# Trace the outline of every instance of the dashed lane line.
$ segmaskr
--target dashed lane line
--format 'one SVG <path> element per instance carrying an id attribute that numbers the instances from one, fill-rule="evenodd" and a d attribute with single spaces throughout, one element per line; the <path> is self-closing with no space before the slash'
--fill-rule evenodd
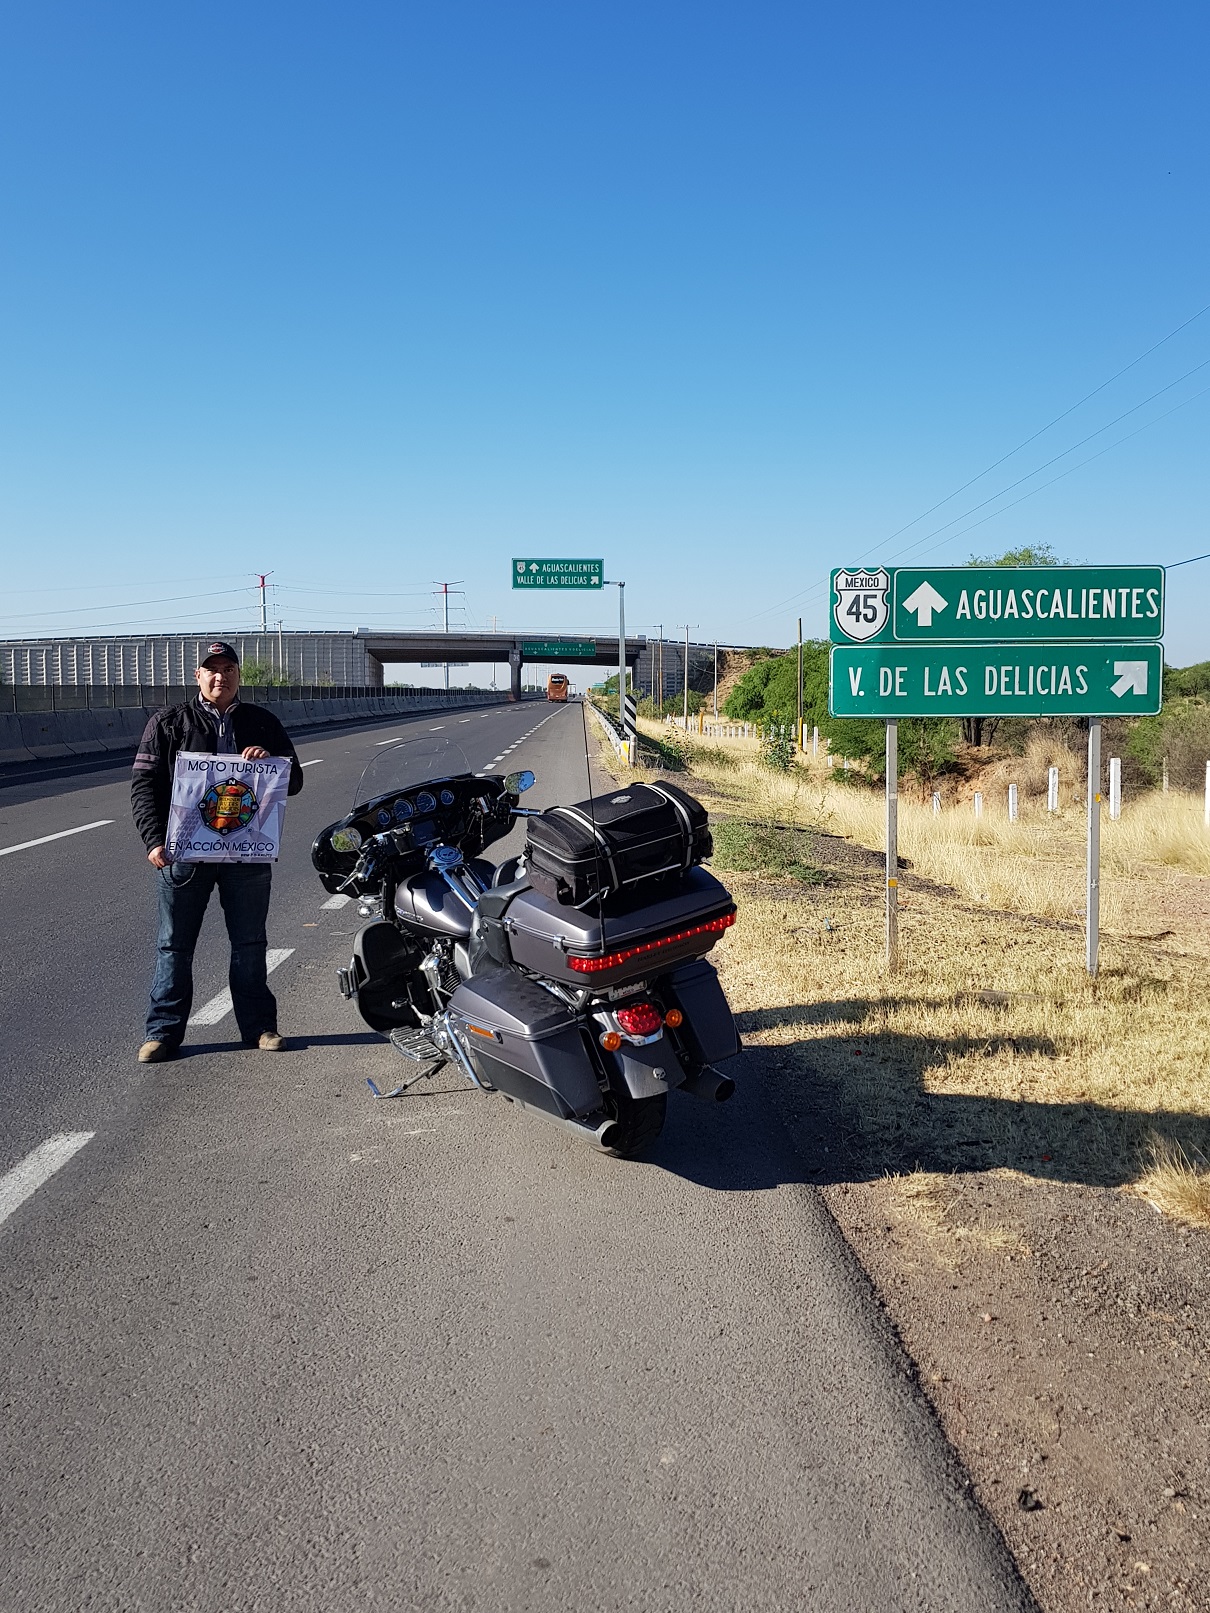
<path id="1" fill-rule="evenodd" d="M 232 1000 L 229 988 L 225 988 L 196 1012 L 187 1022 L 191 1025 L 209 1026 L 219 1023 L 232 1009 Z M 272 972 L 294 952 L 294 948 L 270 949 L 266 953 L 267 972 Z"/>
<path id="2" fill-rule="evenodd" d="M 87 824 L 6 847 L 0 849 L 0 856 L 7 855 L 112 824 L 116 820 L 98 820 Z"/>
<path id="3" fill-rule="evenodd" d="M 95 1136 L 92 1132 L 58 1134 L 45 1141 L 16 1166 L 0 1179 L 0 1224 L 4 1223 L 29 1197 Z"/>
<path id="4" fill-rule="evenodd" d="M 314 758 L 307 761 L 302 762 L 301 765 L 304 768 L 324 762 L 324 758 Z"/>
<path id="5" fill-rule="evenodd" d="M 321 910 L 338 910 L 349 904 L 353 899 L 352 895 L 339 893 L 330 897 L 321 904 Z"/>

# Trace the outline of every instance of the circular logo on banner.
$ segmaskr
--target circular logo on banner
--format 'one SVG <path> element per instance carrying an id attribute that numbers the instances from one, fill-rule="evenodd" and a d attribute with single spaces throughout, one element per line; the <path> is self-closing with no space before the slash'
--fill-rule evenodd
<path id="1" fill-rule="evenodd" d="M 222 835 L 226 835 L 246 827 L 252 820 L 258 808 L 257 798 L 248 786 L 234 782 L 210 785 L 199 803 L 199 813 L 209 829 Z"/>

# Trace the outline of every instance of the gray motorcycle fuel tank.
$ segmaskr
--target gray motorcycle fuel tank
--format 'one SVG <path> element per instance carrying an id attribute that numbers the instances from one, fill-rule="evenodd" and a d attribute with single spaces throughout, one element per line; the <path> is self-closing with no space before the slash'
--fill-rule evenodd
<path id="1" fill-rule="evenodd" d="M 458 939 L 469 937 L 473 915 L 471 911 L 454 893 L 442 877 L 429 871 L 412 875 L 396 889 L 395 911 L 402 922 L 423 927 L 442 935 Z"/>

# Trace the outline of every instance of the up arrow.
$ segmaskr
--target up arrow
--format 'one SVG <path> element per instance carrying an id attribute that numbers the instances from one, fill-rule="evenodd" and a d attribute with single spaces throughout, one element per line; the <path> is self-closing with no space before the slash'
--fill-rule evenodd
<path id="1" fill-rule="evenodd" d="M 1113 667 L 1114 672 L 1117 676 L 1116 680 L 1111 686 L 1111 692 L 1119 699 L 1129 692 L 1142 696 L 1147 695 L 1148 683 L 1148 663 L 1144 661 L 1115 661 Z"/>
<path id="2" fill-rule="evenodd" d="M 926 629 L 931 627 L 933 613 L 945 610 L 948 603 L 929 582 L 924 581 L 917 588 L 903 603 L 903 610 L 917 613 L 919 628 Z"/>

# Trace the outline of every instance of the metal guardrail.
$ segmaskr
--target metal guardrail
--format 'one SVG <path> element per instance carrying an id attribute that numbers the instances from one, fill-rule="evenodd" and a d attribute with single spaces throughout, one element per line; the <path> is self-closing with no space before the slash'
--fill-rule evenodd
<path id="1" fill-rule="evenodd" d="M 633 749 L 636 742 L 626 740 L 621 730 L 607 714 L 590 701 L 585 701 L 586 706 L 600 726 L 605 736 L 612 746 L 616 754 L 629 765 L 634 765 Z"/>

